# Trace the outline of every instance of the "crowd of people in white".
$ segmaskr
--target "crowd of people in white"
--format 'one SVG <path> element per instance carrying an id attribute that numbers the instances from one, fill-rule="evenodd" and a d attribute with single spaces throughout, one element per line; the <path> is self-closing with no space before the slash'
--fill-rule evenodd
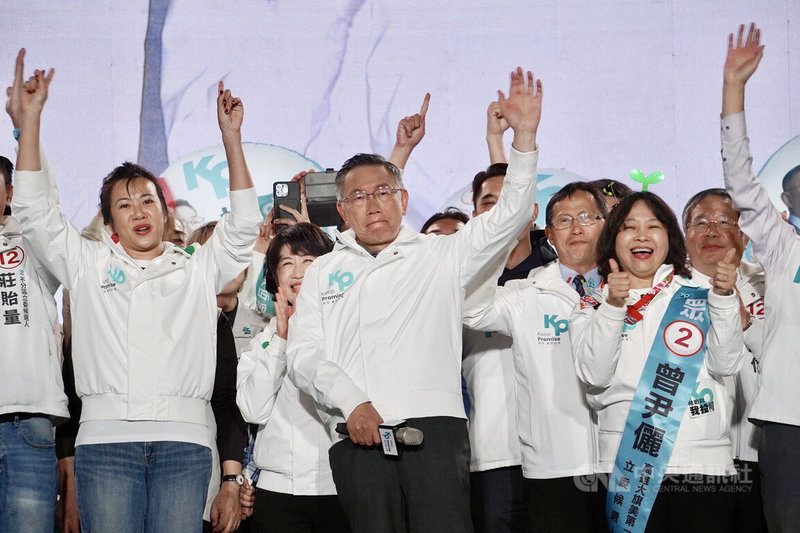
<path id="1" fill-rule="evenodd" d="M 453 209 L 432 216 L 419 233 L 402 224 L 410 200 L 402 170 L 424 135 L 429 94 L 418 113 L 401 119 L 391 155 L 357 154 L 336 173 L 337 208 L 345 224 L 329 234 L 311 222 L 305 208 L 263 218 L 242 148 L 243 103 L 219 82 L 216 113 L 229 169 L 230 212 L 186 235 L 151 171 L 124 162 L 103 178 L 97 219 L 81 233 L 61 214 L 55 178 L 40 144 L 40 126 L 54 71 L 37 70 L 26 80 L 21 49 L 6 106 L 19 145 L 15 163 L 0 157 L 0 340 L 0 532 L 370 531 L 800 531 L 800 447 L 799 357 L 791 339 L 800 286 L 800 237 L 774 206 L 753 172 L 744 114 L 744 89 L 764 53 L 755 24 L 731 35 L 724 70 L 721 128 L 724 188 L 702 190 L 688 201 L 680 219 L 660 196 L 610 180 L 568 183 L 545 206 L 545 228 L 534 226 L 543 83 L 518 67 L 486 113 L 490 166 L 473 178 L 473 217 Z M 422 431 L 423 444 L 403 446 L 394 430 L 405 425 Z M 274 316 L 267 316 L 255 301 L 260 279 L 274 298 Z M 59 318 L 53 294 L 64 287 L 64 316 Z M 508 158 L 502 143 L 507 128 L 514 132 Z M 758 263 L 742 260 L 749 242 Z M 305 171 L 292 178 L 304 188 Z"/>

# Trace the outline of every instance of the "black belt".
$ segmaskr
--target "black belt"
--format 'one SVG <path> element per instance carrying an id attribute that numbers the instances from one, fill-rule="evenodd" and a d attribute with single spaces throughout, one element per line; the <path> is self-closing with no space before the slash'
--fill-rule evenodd
<path id="1" fill-rule="evenodd" d="M 24 413 L 18 412 L 16 413 L 9 413 L 0 415 L 0 423 L 13 422 L 18 419 L 19 420 L 25 420 L 35 418 L 45 418 L 49 419 L 50 417 L 46 415 L 39 413 Z"/>

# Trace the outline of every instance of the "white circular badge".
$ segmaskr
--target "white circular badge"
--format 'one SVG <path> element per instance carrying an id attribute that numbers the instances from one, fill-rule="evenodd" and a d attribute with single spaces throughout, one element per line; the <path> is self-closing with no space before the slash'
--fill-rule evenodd
<path id="1" fill-rule="evenodd" d="M 665 344 L 670 351 L 675 354 L 682 357 L 687 357 L 692 356 L 699 352 L 703 345 L 704 337 L 702 332 L 699 327 L 692 323 L 685 321 L 673 321 L 665 328 L 663 336 Z"/>

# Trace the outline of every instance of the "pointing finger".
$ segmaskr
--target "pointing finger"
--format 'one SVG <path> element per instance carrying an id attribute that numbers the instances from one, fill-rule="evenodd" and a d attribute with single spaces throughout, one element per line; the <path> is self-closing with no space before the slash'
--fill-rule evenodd
<path id="1" fill-rule="evenodd" d="M 422 106 L 420 110 L 419 115 L 423 118 L 425 117 L 428 109 L 430 98 L 430 93 L 426 93 Z"/>

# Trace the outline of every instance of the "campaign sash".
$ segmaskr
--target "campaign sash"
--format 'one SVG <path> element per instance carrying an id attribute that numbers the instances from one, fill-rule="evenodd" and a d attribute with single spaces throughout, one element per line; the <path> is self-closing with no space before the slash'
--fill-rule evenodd
<path id="1" fill-rule="evenodd" d="M 708 289 L 681 287 L 672 298 L 659 326 L 632 402 L 608 486 L 606 517 L 610 531 L 631 533 L 644 531 L 669 461 L 680 425 L 705 355 L 705 339 L 709 325 L 707 301 Z"/>

